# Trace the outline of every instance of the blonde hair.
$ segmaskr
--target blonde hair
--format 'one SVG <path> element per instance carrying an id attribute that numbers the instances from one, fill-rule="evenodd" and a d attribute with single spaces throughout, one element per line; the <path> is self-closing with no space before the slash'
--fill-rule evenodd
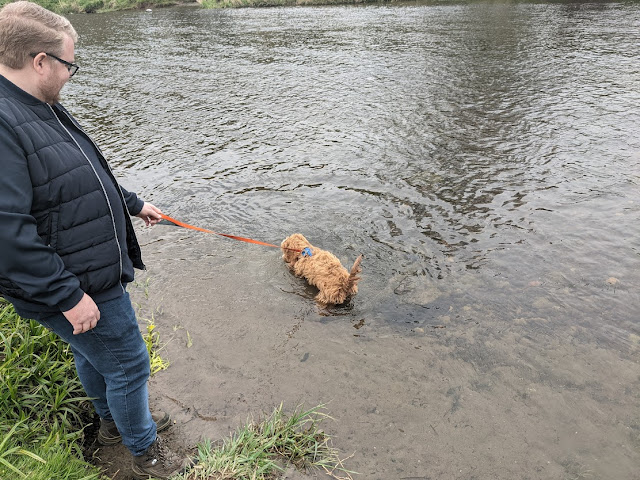
<path id="1" fill-rule="evenodd" d="M 25 66 L 31 54 L 47 52 L 57 55 L 63 54 L 65 36 L 69 36 L 73 41 L 77 43 L 77 33 L 69 21 L 65 18 L 29 1 L 18 1 L 5 5 L 0 11 L 0 63 L 10 68 L 19 69 Z"/>

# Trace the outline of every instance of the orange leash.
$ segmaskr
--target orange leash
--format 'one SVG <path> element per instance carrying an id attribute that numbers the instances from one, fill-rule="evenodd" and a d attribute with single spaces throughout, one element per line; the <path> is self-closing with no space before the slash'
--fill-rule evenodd
<path id="1" fill-rule="evenodd" d="M 173 223 L 178 226 L 189 229 L 203 232 L 217 235 L 229 238 L 236 240 L 260 245 L 273 247 L 278 248 L 282 248 L 293 251 L 300 252 L 302 250 L 285 248 L 280 246 L 251 239 L 232 235 L 215 232 L 210 230 L 198 227 L 179 221 L 168 216 L 163 214 L 160 214 L 162 218 L 168 221 Z"/>

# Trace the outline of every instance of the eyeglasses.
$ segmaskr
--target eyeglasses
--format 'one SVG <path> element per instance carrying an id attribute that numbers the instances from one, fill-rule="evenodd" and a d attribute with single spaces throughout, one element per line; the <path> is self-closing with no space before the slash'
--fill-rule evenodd
<path id="1" fill-rule="evenodd" d="M 69 77 L 73 77 L 77 71 L 78 71 L 79 67 L 77 64 L 66 61 L 52 54 L 45 52 L 44 52 L 46 55 L 51 57 L 56 60 L 65 65 L 69 73 Z M 31 54 L 31 56 L 35 58 L 38 54 Z"/>

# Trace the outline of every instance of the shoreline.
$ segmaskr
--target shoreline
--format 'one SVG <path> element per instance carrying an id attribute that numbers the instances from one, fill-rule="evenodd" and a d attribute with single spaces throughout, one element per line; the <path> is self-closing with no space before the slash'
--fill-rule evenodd
<path id="1" fill-rule="evenodd" d="M 53 6 L 48 1 L 38 1 L 34 2 L 57 13 L 64 15 L 83 14 L 99 14 L 120 11 L 139 11 L 177 7 L 194 7 L 208 9 L 243 8 L 261 8 L 307 6 L 354 5 L 373 4 L 382 4 L 395 3 L 394 0 L 204 0 L 182 1 L 170 1 L 160 0 L 156 2 L 152 0 L 137 2 L 133 0 L 126 2 L 118 2 L 114 0 L 62 0 Z"/>
<path id="2" fill-rule="evenodd" d="M 37 0 L 33 2 L 62 15 L 75 14 L 83 14 L 106 13 L 120 11 L 139 11 L 177 7 L 197 7 L 207 9 L 245 8 L 301 7 L 309 6 L 387 5 L 391 4 L 400 5 L 454 5 L 472 3 L 478 3 L 472 0 L 417 0 L 413 1 L 407 0 L 181 0 L 177 1 L 157 0 L 146 0 L 141 2 L 134 0 L 61 0 L 54 4 L 46 0 Z M 543 3 L 557 3 L 553 0 L 520 0 L 516 3 L 528 4 Z M 602 0 L 602 3 L 616 3 L 611 0 Z M 574 4 L 580 2 L 577 0 L 573 0 Z"/>
<path id="3" fill-rule="evenodd" d="M 57 3 L 53 4 L 47 1 L 38 0 L 34 2 L 59 14 L 65 15 L 82 14 L 99 14 L 120 11 L 139 11 L 179 7 L 190 7 L 208 9 L 251 8 L 295 7 L 328 6 L 410 4 L 420 4 L 439 5 L 467 3 L 463 1 L 449 0 L 420 0 L 413 2 L 402 0 L 199 0 L 185 1 L 147 0 L 139 3 L 134 0 L 61 0 Z"/>

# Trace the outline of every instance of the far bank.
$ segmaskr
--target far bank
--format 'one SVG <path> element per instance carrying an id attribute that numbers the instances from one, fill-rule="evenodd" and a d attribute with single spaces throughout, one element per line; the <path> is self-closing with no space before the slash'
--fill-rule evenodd
<path id="1" fill-rule="evenodd" d="M 368 3 L 391 3 L 384 0 L 201 0 L 197 1 L 147 0 L 39 0 L 34 3 L 61 14 L 96 13 L 123 10 L 140 10 L 169 7 L 180 5 L 190 5 L 203 8 L 236 8 L 290 6 L 361 4 Z M 0 6 L 9 3 L 5 0 L 0 2 Z"/>

